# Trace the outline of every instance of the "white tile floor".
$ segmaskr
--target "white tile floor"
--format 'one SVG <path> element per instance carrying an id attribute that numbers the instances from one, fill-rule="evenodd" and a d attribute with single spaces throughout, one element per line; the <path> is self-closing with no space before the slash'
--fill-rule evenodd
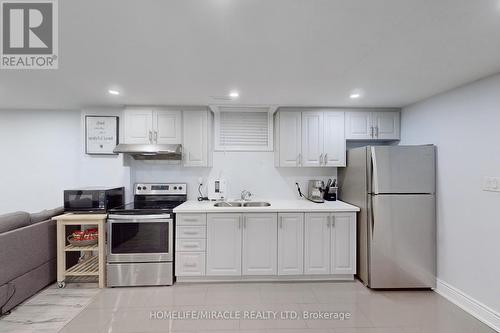
<path id="1" fill-rule="evenodd" d="M 252 283 L 175 285 L 171 287 L 127 288 L 105 289 L 96 295 L 91 303 L 60 331 L 65 333 L 92 332 L 207 332 L 288 333 L 292 332 L 377 333 L 490 333 L 494 331 L 432 291 L 394 291 L 376 292 L 368 289 L 358 282 L 316 282 L 312 283 Z M 174 311 L 194 311 L 228 311 L 227 314 L 244 316 L 245 311 L 277 311 L 280 318 L 281 311 L 293 311 L 300 317 L 294 320 L 286 319 L 249 319 L 245 318 L 221 320 L 151 319 L 152 313 Z M 323 311 L 351 315 L 350 319 L 308 319 L 302 317 L 304 311 Z"/>
<path id="2" fill-rule="evenodd" d="M 95 287 L 89 288 L 89 284 L 80 285 L 76 284 L 68 284 L 67 289 L 58 289 L 54 284 L 34 296 L 26 301 L 21 305 L 12 310 L 11 314 L 4 316 L 0 318 L 0 332 L 5 333 L 9 332 L 18 333 L 51 333 L 60 331 L 68 322 L 77 316 L 79 312 L 85 308 L 100 291 Z"/>

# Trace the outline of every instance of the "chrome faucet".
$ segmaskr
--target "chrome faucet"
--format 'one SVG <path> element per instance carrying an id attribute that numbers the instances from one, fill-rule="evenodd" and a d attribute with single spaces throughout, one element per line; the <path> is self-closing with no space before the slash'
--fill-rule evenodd
<path id="1" fill-rule="evenodd" d="M 241 200 L 244 201 L 248 201 L 252 200 L 249 198 L 253 195 L 252 194 L 250 191 L 244 190 L 241 193 Z"/>

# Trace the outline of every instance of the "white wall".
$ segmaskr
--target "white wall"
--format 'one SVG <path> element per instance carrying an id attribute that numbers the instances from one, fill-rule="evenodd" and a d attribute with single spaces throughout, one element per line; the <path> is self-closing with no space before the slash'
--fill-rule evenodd
<path id="1" fill-rule="evenodd" d="M 62 205 L 63 189 L 77 186 L 80 164 L 79 135 L 74 135 L 80 131 L 80 111 L 45 111 L 41 110 L 29 111 L 16 110 L 14 111 L 0 111 L 0 214 L 20 210 L 25 210 L 33 212 L 48 208 L 54 208 Z"/>
<path id="2" fill-rule="evenodd" d="M 122 154 L 116 155 L 89 155 L 85 154 L 85 116 L 100 115 L 122 117 L 122 108 L 88 108 L 81 111 L 81 123 L 80 130 L 77 135 L 80 139 L 78 148 L 80 152 L 80 171 L 78 177 L 80 186 L 126 186 L 127 201 L 132 199 L 130 191 L 131 182 L 130 177 L 130 168 L 128 164 L 128 160 Z M 123 130 L 120 128 L 119 132 L 121 137 L 123 134 Z M 119 120 L 124 121 L 121 117 Z"/>
<path id="3" fill-rule="evenodd" d="M 402 114 L 402 144 L 432 143 L 437 145 L 437 205 L 438 237 L 438 278 L 500 314 L 499 280 L 500 272 L 500 192 L 482 192 L 482 177 L 487 176 L 500 176 L 500 75 L 496 75 L 405 108 Z"/>
<path id="4" fill-rule="evenodd" d="M 131 186 L 136 182 L 188 182 L 188 197 L 193 200 L 197 198 L 198 178 L 202 177 L 205 184 L 203 191 L 207 196 L 207 182 L 213 183 L 214 178 L 223 177 L 227 182 L 227 198 L 238 198 L 242 189 L 246 189 L 252 192 L 256 198 L 297 198 L 295 182 L 299 182 L 304 193 L 307 193 L 307 180 L 312 179 L 326 180 L 337 175 L 337 168 L 274 168 L 273 152 L 214 152 L 213 168 L 185 168 L 176 163 L 160 161 L 137 161 L 123 155 L 99 156 L 86 155 L 84 144 L 84 123 L 86 115 L 107 115 L 122 116 L 121 109 L 99 108 L 88 108 L 81 111 L 61 111 L 39 110 L 17 111 L 0 111 L 0 185 L 4 190 L 0 192 L 0 214 L 18 210 L 24 210 L 33 212 L 62 205 L 62 194 L 64 189 L 85 186 L 125 186 L 127 190 L 127 201 L 132 200 Z"/>

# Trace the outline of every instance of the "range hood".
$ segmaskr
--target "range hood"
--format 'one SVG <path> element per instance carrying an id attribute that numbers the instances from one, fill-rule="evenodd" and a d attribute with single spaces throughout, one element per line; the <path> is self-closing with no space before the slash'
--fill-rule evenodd
<path id="1" fill-rule="evenodd" d="M 121 153 L 131 155 L 134 159 L 139 160 L 182 160 L 182 145 L 178 144 L 118 144 L 113 152 L 116 153 Z"/>

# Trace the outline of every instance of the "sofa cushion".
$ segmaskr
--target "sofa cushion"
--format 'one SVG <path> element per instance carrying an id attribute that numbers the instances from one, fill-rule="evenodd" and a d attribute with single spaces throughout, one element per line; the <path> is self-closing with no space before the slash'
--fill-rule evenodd
<path id="1" fill-rule="evenodd" d="M 0 234 L 23 227 L 27 226 L 27 225 L 31 224 L 31 219 L 29 213 L 19 211 L 19 212 L 10 213 L 8 214 L 0 215 Z"/>
<path id="2" fill-rule="evenodd" d="M 63 212 L 64 211 L 62 207 L 58 207 L 58 208 L 48 210 L 44 210 L 40 212 L 31 214 L 31 222 L 32 224 L 44 221 L 50 219 L 55 216 L 62 214 Z"/>

